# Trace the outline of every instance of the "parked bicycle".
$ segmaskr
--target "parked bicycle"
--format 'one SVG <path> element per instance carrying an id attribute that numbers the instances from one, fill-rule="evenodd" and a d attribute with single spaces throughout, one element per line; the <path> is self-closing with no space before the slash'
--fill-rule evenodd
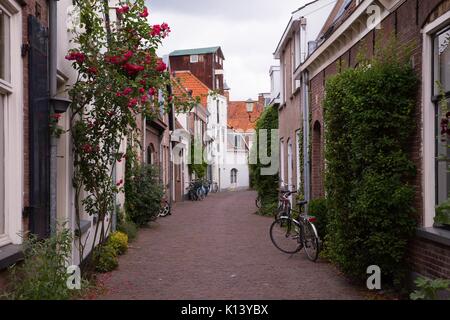
<path id="1" fill-rule="evenodd" d="M 206 189 L 204 185 L 204 181 L 200 180 L 194 180 L 190 182 L 188 189 L 188 195 L 190 200 L 193 201 L 200 201 L 204 200 L 207 194 L 207 193 Z"/>
<path id="2" fill-rule="evenodd" d="M 299 253 L 304 248 L 308 259 L 314 262 L 318 259 L 320 248 L 320 240 L 315 225 L 314 227 L 315 218 L 307 215 L 303 213 L 304 206 L 309 202 L 306 201 L 301 201 L 296 204 L 300 207 L 298 211 L 291 208 L 286 209 L 286 211 L 277 213 L 280 215 L 272 224 L 270 228 L 270 238 L 275 247 L 284 253 L 291 254 Z M 298 217 L 296 220 L 293 216 L 293 214 Z"/>

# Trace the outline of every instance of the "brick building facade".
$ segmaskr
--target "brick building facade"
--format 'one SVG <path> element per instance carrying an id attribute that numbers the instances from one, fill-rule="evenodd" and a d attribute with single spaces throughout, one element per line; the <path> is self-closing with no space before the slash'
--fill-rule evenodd
<path id="1" fill-rule="evenodd" d="M 438 33 L 450 29 L 450 0 L 440 0 L 420 1 L 416 0 L 386 1 L 351 1 L 339 0 L 335 7 L 345 7 L 344 12 L 340 10 L 333 10 L 332 17 L 325 25 L 318 39 L 319 46 L 296 71 L 296 78 L 301 79 L 303 74 L 308 74 L 309 100 L 312 151 L 311 178 L 311 187 L 312 199 L 325 196 L 324 179 L 324 170 L 326 163 L 324 156 L 324 134 L 323 105 L 326 81 L 329 77 L 337 73 L 343 68 L 356 66 L 358 54 L 363 53 L 369 58 L 374 54 L 378 44 L 384 44 L 391 36 L 395 36 L 401 46 L 413 45 L 411 63 L 422 81 L 422 85 L 417 97 L 419 102 L 416 111 L 416 133 L 411 137 L 410 157 L 416 165 L 418 174 L 414 182 L 416 192 L 415 207 L 419 215 L 419 226 L 416 237 L 410 247 L 410 263 L 413 272 L 432 277 L 450 278 L 450 232 L 436 225 L 433 220 L 435 212 L 436 199 L 435 172 L 434 132 L 435 123 L 434 106 L 429 88 L 433 88 L 433 53 L 433 43 Z M 368 24 L 371 12 L 370 7 L 374 5 L 380 8 L 379 24 Z M 450 65 L 443 62 L 447 68 L 442 72 L 449 73 Z"/>

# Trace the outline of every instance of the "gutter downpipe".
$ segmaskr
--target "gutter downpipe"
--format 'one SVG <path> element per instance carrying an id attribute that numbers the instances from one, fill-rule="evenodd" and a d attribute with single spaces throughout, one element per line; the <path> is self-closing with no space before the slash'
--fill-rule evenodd
<path id="1" fill-rule="evenodd" d="M 307 69 L 302 73 L 303 85 L 303 130 L 304 138 L 303 136 L 304 160 L 304 184 L 305 200 L 309 202 L 310 200 L 310 157 L 309 153 L 310 135 L 310 122 L 309 115 L 310 117 L 309 94 L 309 75 Z M 308 212 L 308 206 L 306 206 L 306 212 Z"/>
<path id="2" fill-rule="evenodd" d="M 49 3 L 49 93 L 50 99 L 54 98 L 57 93 L 57 0 L 50 0 Z M 58 142 L 57 138 L 52 135 L 50 138 L 50 234 L 55 236 L 57 227 L 57 149 Z M 51 102 L 50 107 L 51 113 L 54 113 L 54 106 Z"/>

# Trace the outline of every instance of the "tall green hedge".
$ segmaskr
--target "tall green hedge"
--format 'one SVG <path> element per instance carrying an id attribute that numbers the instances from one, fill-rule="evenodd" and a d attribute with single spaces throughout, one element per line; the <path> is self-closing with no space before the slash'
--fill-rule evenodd
<path id="1" fill-rule="evenodd" d="M 258 193 L 262 200 L 262 207 L 259 212 L 264 215 L 271 215 L 276 211 L 278 203 L 278 191 L 279 179 L 278 175 L 261 175 L 261 168 L 268 167 L 271 165 L 264 165 L 259 162 L 259 155 L 258 144 L 254 143 L 251 151 L 251 157 L 249 158 L 257 159 L 257 164 L 250 164 L 250 171 L 251 185 Z M 278 129 L 278 111 L 276 107 L 270 106 L 265 109 L 265 110 L 257 122 L 256 127 L 256 137 L 259 142 L 260 133 L 259 130 L 264 129 L 269 130 Z M 271 134 L 268 132 L 267 137 L 268 141 L 267 146 L 267 155 L 271 157 Z"/>
<path id="2" fill-rule="evenodd" d="M 413 203 L 414 189 L 410 182 L 415 174 L 415 167 L 409 156 L 408 148 L 415 125 L 414 113 L 416 106 L 418 79 L 408 60 L 397 57 L 393 54 L 386 58 L 376 58 L 353 69 L 346 70 L 330 79 L 326 86 L 325 113 L 327 170 L 326 175 L 326 187 L 329 207 L 327 244 L 329 257 L 347 274 L 363 280 L 367 278 L 367 267 L 373 265 L 379 266 L 386 281 L 399 280 L 404 273 L 406 248 L 415 226 Z"/>

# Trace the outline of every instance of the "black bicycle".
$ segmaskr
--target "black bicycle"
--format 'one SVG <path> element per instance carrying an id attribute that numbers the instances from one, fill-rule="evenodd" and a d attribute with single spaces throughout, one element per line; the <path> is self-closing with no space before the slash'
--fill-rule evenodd
<path id="1" fill-rule="evenodd" d="M 304 249 L 309 260 L 315 262 L 318 258 L 320 250 L 320 240 L 315 225 L 314 227 L 315 218 L 302 213 L 304 206 L 309 202 L 305 201 L 302 201 L 296 204 L 299 206 L 299 211 L 289 208 L 284 212 L 279 213 L 279 217 L 274 221 L 270 228 L 270 238 L 275 247 L 284 253 L 291 254 L 297 253 Z M 297 219 L 293 217 L 293 213 L 297 218 Z"/>

